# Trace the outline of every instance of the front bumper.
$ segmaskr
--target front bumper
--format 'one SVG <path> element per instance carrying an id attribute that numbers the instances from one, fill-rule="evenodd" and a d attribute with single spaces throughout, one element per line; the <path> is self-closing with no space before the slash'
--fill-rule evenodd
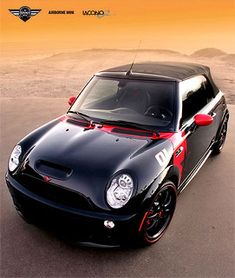
<path id="1" fill-rule="evenodd" d="M 116 246 L 125 245 L 131 242 L 138 237 L 138 231 L 143 215 L 134 214 L 130 215 L 118 215 L 114 214 L 76 209 L 60 204 L 37 195 L 26 188 L 7 173 L 6 176 L 6 182 L 16 207 L 23 215 L 28 215 L 36 223 L 46 224 L 56 231 L 70 237 L 73 240 L 83 243 L 105 246 Z M 104 225 L 105 220 L 114 221 L 115 227 L 111 229 L 106 228 Z"/>

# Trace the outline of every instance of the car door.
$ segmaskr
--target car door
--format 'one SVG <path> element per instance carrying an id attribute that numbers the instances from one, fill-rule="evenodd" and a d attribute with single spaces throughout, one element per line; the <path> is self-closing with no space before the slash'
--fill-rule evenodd
<path id="1" fill-rule="evenodd" d="M 184 163 L 184 169 L 182 175 L 182 179 L 184 180 L 196 166 L 200 160 L 206 154 L 214 140 L 218 126 L 217 114 L 216 107 L 214 103 L 215 95 L 214 97 L 213 89 L 208 80 L 204 76 L 200 75 L 187 80 L 182 82 L 179 87 L 182 104 L 181 131 L 185 134 L 186 139 L 187 154 Z M 206 126 L 200 126 L 196 125 L 194 121 L 194 116 L 197 114 L 205 114 L 213 116 L 213 121 L 210 125 Z"/>

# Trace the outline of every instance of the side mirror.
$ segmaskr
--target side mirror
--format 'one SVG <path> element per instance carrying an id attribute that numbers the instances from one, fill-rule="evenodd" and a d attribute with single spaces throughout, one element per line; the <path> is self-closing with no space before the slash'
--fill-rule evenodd
<path id="1" fill-rule="evenodd" d="M 76 96 L 71 96 L 68 101 L 68 103 L 70 106 L 75 102 L 76 98 Z"/>
<path id="2" fill-rule="evenodd" d="M 206 126 L 210 125 L 213 121 L 213 117 L 209 115 L 205 114 L 198 114 L 194 116 L 194 121 L 196 125 L 201 126 Z"/>

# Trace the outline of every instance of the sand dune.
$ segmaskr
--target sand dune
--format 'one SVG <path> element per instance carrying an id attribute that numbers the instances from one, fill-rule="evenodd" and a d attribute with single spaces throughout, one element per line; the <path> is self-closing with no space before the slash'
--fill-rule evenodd
<path id="1" fill-rule="evenodd" d="M 68 97 L 77 93 L 91 76 L 96 72 L 103 69 L 116 66 L 123 64 L 132 62 L 136 54 L 136 50 L 100 49 L 92 49 L 73 52 L 56 53 L 39 55 L 33 56 L 28 54 L 26 58 L 23 55 L 14 57 L 3 57 L 0 68 L 1 82 L 1 97 L 23 97 L 27 96 L 42 97 Z M 142 49 L 137 53 L 136 62 L 147 61 L 178 61 L 202 63 L 210 66 L 211 70 L 216 82 L 226 95 L 228 103 L 235 103 L 235 54 L 228 54 L 217 49 L 210 48 L 197 51 L 190 55 L 186 55 L 175 51 L 162 49 Z"/>
<path id="2" fill-rule="evenodd" d="M 221 56 L 228 54 L 227 53 L 219 49 L 213 48 L 206 48 L 198 50 L 191 54 L 192 57 L 199 57 L 203 58 L 203 57 L 207 58 L 211 58 Z"/>

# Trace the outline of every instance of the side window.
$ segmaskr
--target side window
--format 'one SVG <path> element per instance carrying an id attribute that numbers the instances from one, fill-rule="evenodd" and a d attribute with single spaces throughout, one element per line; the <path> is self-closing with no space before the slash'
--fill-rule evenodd
<path id="1" fill-rule="evenodd" d="M 187 80 L 180 83 L 180 92 L 182 100 L 182 116 L 181 123 L 185 122 L 187 120 L 195 115 L 200 110 L 206 105 L 208 104 L 213 97 L 213 89 L 211 85 L 208 81 L 204 76 L 198 76 Z"/>

